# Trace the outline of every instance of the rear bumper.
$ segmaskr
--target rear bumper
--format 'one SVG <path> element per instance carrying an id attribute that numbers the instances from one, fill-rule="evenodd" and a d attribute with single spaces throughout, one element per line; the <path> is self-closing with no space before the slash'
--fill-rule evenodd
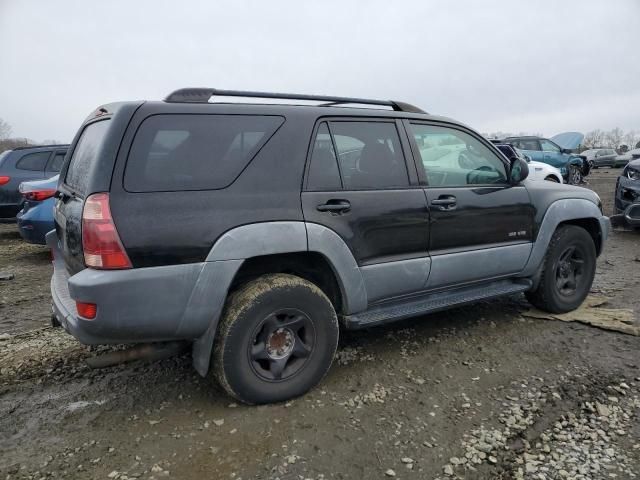
<path id="1" fill-rule="evenodd" d="M 54 229 L 54 225 L 53 220 L 45 220 L 29 215 L 33 210 L 29 210 L 26 214 L 19 212 L 17 216 L 17 222 L 20 234 L 23 239 L 29 243 L 42 244 L 42 245 L 46 244 L 46 234 L 50 231 Z"/>
<path id="2" fill-rule="evenodd" d="M 52 249 L 54 256 L 54 272 L 51 282 L 53 312 L 64 329 L 85 344 L 136 343 L 196 339 L 205 333 L 220 312 L 230 283 L 239 265 L 238 261 L 221 261 L 113 271 L 86 269 L 72 276 L 68 274 L 59 248 L 57 234 L 53 231 L 47 234 L 47 243 Z M 91 321 L 80 317 L 77 312 L 75 301 L 97 304 L 97 316 Z"/>

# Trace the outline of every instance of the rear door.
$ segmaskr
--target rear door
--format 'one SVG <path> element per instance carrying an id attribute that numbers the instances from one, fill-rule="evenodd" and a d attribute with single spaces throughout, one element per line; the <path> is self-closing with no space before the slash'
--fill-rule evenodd
<path id="1" fill-rule="evenodd" d="M 508 180 L 509 170 L 508 160 L 483 139 L 475 133 L 455 126 L 431 122 L 406 121 L 406 126 L 411 138 L 419 176 L 423 184 L 429 206 L 431 222 L 429 248 L 432 266 L 427 288 L 432 289 L 510 275 L 522 270 L 531 250 L 533 234 L 533 210 L 525 185 L 511 186 Z"/>
<path id="2" fill-rule="evenodd" d="M 61 174 L 61 182 L 59 186 L 59 192 L 54 209 L 54 219 L 55 227 L 60 243 L 60 247 L 69 271 L 73 273 L 84 269 L 84 261 L 82 248 L 81 225 L 82 214 L 85 198 L 89 194 L 88 190 L 89 182 L 101 148 L 103 140 L 107 132 L 110 120 L 106 119 L 92 122 L 86 125 L 74 147 L 68 166 Z"/>
<path id="3" fill-rule="evenodd" d="M 425 286 L 429 269 L 428 249 L 429 215 L 424 194 L 417 181 L 417 175 L 413 163 L 408 170 L 407 158 L 410 154 L 410 148 L 400 122 L 392 119 L 341 119 L 322 120 L 316 127 L 309 155 L 305 187 L 301 196 L 305 221 L 323 225 L 340 236 L 351 251 L 362 272 L 368 297 L 370 303 L 422 290 Z"/>

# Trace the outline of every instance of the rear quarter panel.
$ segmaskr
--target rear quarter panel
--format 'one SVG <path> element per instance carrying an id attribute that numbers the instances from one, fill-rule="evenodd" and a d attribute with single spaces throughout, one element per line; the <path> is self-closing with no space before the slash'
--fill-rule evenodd
<path id="1" fill-rule="evenodd" d="M 290 110 L 286 115 L 276 109 L 272 114 L 285 115 L 285 122 L 233 183 L 225 189 L 212 190 L 134 193 L 124 190 L 123 179 L 128 155 L 136 130 L 147 116 L 159 113 L 257 114 L 255 107 L 205 104 L 196 105 L 182 104 L 148 103 L 136 113 L 125 134 L 114 171 L 110 197 L 112 213 L 120 236 L 134 267 L 166 265 L 203 261 L 217 239 L 229 229 L 246 224 L 270 221 L 303 221 L 300 193 L 307 150 L 315 118 Z"/>

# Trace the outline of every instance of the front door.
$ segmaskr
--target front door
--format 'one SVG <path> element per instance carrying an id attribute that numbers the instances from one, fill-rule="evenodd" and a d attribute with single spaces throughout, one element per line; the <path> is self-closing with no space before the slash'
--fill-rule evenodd
<path id="1" fill-rule="evenodd" d="M 338 234 L 349 248 L 362 272 L 369 303 L 419 291 L 425 288 L 429 270 L 428 245 L 429 215 L 424 194 L 418 183 L 407 139 L 399 134 L 403 126 L 394 119 L 335 119 L 324 121 L 317 125 L 307 171 L 305 188 L 302 194 L 302 204 L 305 221 L 322 225 Z M 408 169 L 408 159 L 413 170 Z"/>
<path id="2" fill-rule="evenodd" d="M 429 289 L 472 282 L 482 279 L 503 277 L 519 272 L 527 262 L 532 245 L 534 212 L 526 189 L 523 185 L 513 186 L 509 184 L 509 165 L 494 147 L 473 132 L 442 124 L 407 121 L 405 125 L 410 135 L 420 178 L 423 184 L 430 211 L 431 220 L 429 250 L 432 262 L 431 272 L 428 284 Z"/>

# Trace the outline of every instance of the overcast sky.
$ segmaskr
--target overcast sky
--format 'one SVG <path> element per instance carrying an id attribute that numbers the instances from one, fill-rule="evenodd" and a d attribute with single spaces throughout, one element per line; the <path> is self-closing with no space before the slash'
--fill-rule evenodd
<path id="1" fill-rule="evenodd" d="M 619 128 L 640 130 L 640 0 L 524 0 L 308 1 L 132 1 L 0 0 L 0 117 L 12 125 L 14 136 L 70 141 L 85 116 L 100 104 L 121 100 L 160 99 L 174 89 L 187 86 L 325 94 L 396 99 L 413 103 L 433 113 L 454 117 L 483 132 L 535 132 L 551 135 L 562 131 Z"/>

